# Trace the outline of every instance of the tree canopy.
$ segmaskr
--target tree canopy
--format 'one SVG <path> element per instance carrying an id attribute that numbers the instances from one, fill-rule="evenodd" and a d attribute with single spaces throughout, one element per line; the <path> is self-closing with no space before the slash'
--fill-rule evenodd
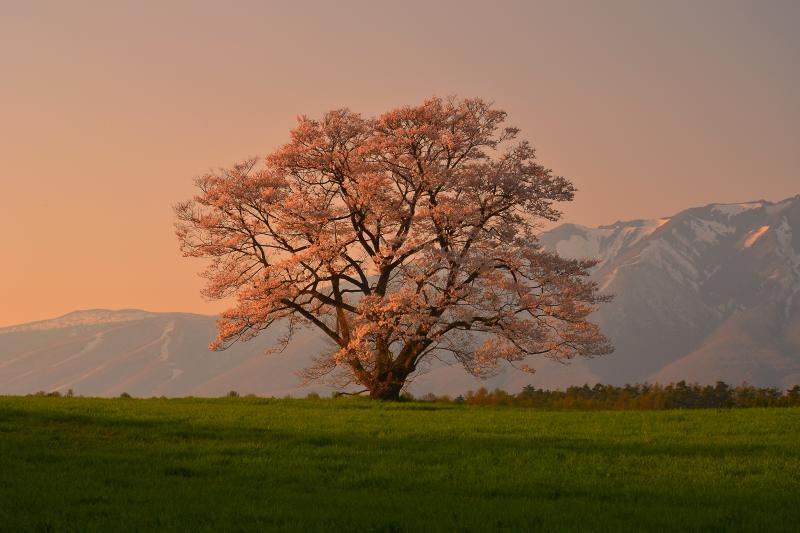
<path id="1" fill-rule="evenodd" d="M 236 305 L 223 313 L 212 348 L 221 349 L 236 341 L 245 341 L 279 321 L 288 326 L 284 344 L 302 327 L 315 327 L 332 341 L 331 351 L 319 355 L 304 376 L 362 385 L 375 398 L 396 399 L 409 377 L 433 357 L 457 362 L 476 376 L 492 375 L 504 360 L 524 371 L 533 371 L 525 361 L 535 354 L 559 360 L 610 353 L 612 346 L 587 316 L 606 298 L 587 276 L 592 260 L 568 260 L 542 249 L 535 236 L 543 221 L 555 221 L 561 216 L 554 203 L 572 200 L 575 190 L 570 181 L 539 164 L 529 143 L 518 139 L 519 130 L 505 125 L 506 114 L 482 99 L 431 99 L 418 106 L 402 107 L 369 119 L 347 109 L 328 112 L 319 121 L 301 116 L 288 142 L 262 160 L 251 159 L 196 179 L 200 194 L 176 206 L 178 235 L 184 255 L 210 258 L 204 295 L 217 299 L 235 297 Z"/>

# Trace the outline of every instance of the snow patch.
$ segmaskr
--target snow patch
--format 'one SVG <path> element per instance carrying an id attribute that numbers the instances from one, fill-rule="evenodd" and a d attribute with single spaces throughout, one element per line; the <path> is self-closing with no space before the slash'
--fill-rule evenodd
<path id="1" fill-rule="evenodd" d="M 600 286 L 600 291 L 603 292 L 607 290 L 615 280 L 620 269 L 628 265 L 620 265 L 612 270 L 611 272 L 605 279 Z M 634 264 L 636 263 L 631 263 Z"/>
<path id="2" fill-rule="evenodd" d="M 719 237 L 735 232 L 735 228 L 713 221 L 701 219 L 693 219 L 689 221 L 689 225 L 694 232 L 697 241 L 712 244 L 716 243 Z"/>
<path id="3" fill-rule="evenodd" d="M 0 334 L 27 331 L 42 331 L 80 326 L 92 326 L 102 324 L 131 321 L 143 319 L 155 316 L 154 313 L 137 310 L 116 310 L 93 309 L 92 310 L 78 311 L 72 312 L 57 318 L 29 323 L 23 325 L 0 328 Z"/>
<path id="4" fill-rule="evenodd" d="M 174 319 L 166 324 L 159 339 L 158 340 L 161 344 L 159 355 L 159 359 L 166 362 L 169 358 L 169 346 L 171 342 L 173 333 L 175 329 L 176 324 Z"/>
<path id="5" fill-rule="evenodd" d="M 789 264 L 790 270 L 790 280 L 792 293 L 787 300 L 786 304 L 785 313 L 788 319 L 791 308 L 791 304 L 795 296 L 800 290 L 800 253 L 794 250 L 792 243 L 792 229 L 785 216 L 779 225 L 774 231 L 778 244 L 778 252 L 786 259 Z"/>
<path id="6" fill-rule="evenodd" d="M 556 253 L 565 258 L 574 259 L 595 259 L 599 262 L 592 270 L 597 271 L 617 260 L 625 252 L 645 238 L 651 235 L 659 228 L 671 220 L 670 218 L 658 218 L 660 219 L 640 220 L 622 222 L 597 228 L 580 228 L 579 232 L 573 233 L 569 238 L 558 241 L 554 246 Z"/>
<path id="7" fill-rule="evenodd" d="M 699 272 L 692 262 L 685 257 L 672 247 L 669 243 L 662 239 L 656 239 L 639 255 L 639 259 L 667 272 L 674 280 L 683 285 L 688 285 L 697 290 L 698 284 Z"/>
<path id="8" fill-rule="evenodd" d="M 753 202 L 749 203 L 721 204 L 714 204 L 711 211 L 720 213 L 729 216 L 735 216 L 746 211 L 763 207 L 762 202 Z"/>
<path id="9" fill-rule="evenodd" d="M 749 248 L 762 236 L 769 230 L 769 226 L 765 225 L 756 230 L 752 231 L 747 237 L 744 242 L 744 248 Z"/>
<path id="10" fill-rule="evenodd" d="M 671 218 L 660 218 L 662 219 L 657 219 L 656 224 L 651 228 L 649 230 L 647 234 L 653 233 L 654 232 L 665 224 L 671 220 Z"/>
<path id="11" fill-rule="evenodd" d="M 80 351 L 71 356 L 56 363 L 52 364 L 52 368 L 58 367 L 62 365 L 80 357 L 90 352 L 100 344 L 102 343 L 104 336 L 104 332 L 101 331 L 94 335 L 90 341 L 86 343 Z"/>
<path id="12" fill-rule="evenodd" d="M 596 258 L 600 253 L 600 241 L 609 232 L 606 230 L 596 230 L 588 229 L 581 235 L 573 235 L 568 239 L 560 241 L 556 244 L 556 252 L 564 258 L 573 259 Z"/>

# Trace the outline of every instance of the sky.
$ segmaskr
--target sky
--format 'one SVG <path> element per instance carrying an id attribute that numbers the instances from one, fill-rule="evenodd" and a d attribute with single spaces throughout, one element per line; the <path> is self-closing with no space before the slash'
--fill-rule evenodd
<path id="1" fill-rule="evenodd" d="M 181 257 L 173 230 L 172 205 L 193 195 L 192 177 L 254 155 L 262 157 L 286 141 L 298 115 L 316 116 L 343 106 L 370 116 L 435 95 L 479 96 L 494 102 L 535 146 L 541 163 L 570 178 L 579 189 L 574 202 L 562 206 L 565 221 L 594 226 L 630 219 L 667 216 L 692 206 L 763 199 L 776 201 L 800 193 L 800 1 L 495 1 L 177 2 L 173 1 L 51 2 L 1 0 L 0 17 L 0 326 L 47 318 L 84 308 L 141 308 L 153 311 L 219 312 L 226 303 L 205 301 L 200 295 L 202 262 Z"/>

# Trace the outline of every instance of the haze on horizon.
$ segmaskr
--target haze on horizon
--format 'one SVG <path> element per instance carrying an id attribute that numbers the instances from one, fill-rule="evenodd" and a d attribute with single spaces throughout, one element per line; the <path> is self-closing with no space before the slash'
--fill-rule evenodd
<path id="1" fill-rule="evenodd" d="M 491 6 L 476 2 L 407 2 L 400 11 L 391 3 L 351 2 L 204 3 L 5 2 L 0 10 L 0 100 L 0 148 L 2 199 L 0 214 L 0 326 L 53 317 L 75 309 L 100 307 L 214 313 L 224 306 L 201 299 L 200 262 L 181 258 L 173 231 L 172 204 L 193 195 L 192 177 L 252 155 L 264 155 L 285 142 L 298 114 L 316 115 L 343 106 L 370 115 L 434 95 L 480 96 L 495 102 L 538 150 L 540 161 L 573 181 L 579 190 L 574 203 L 564 206 L 564 220 L 592 226 L 622 220 L 670 215 L 692 205 L 765 199 L 775 201 L 800 193 L 799 23 L 800 3 L 789 1 L 749 2 L 498 2 Z"/>

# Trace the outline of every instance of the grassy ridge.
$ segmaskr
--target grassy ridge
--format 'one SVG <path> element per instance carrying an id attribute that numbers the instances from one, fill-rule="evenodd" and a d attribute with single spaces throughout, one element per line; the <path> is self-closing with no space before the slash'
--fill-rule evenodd
<path id="1" fill-rule="evenodd" d="M 379 404 L 357 399 L 321 400 L 206 399 L 154 400 L 0 397 L 0 531 L 183 530 L 251 530 L 255 529 L 403 531 L 407 530 L 480 531 L 493 529 L 688 530 L 793 530 L 800 521 L 800 411 L 796 408 L 641 412 L 558 412 L 418 403 Z"/>

